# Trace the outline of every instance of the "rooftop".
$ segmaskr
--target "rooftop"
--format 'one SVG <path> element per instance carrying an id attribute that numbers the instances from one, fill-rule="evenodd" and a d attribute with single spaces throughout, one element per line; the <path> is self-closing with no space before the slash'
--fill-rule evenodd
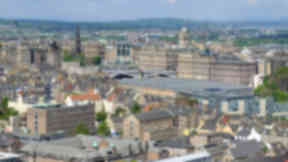
<path id="1" fill-rule="evenodd" d="M 30 143 L 30 144 L 24 146 L 22 149 L 23 152 L 32 154 L 36 150 L 38 155 L 45 156 L 51 156 L 57 159 L 68 159 L 72 158 L 81 159 L 86 159 L 84 158 L 92 159 L 96 157 L 104 157 L 108 155 L 107 153 L 111 151 L 116 147 L 118 153 L 124 156 L 129 156 L 129 146 L 135 151 L 137 151 L 139 146 L 138 141 L 125 139 L 107 138 L 98 137 L 94 136 L 90 136 L 78 135 L 78 136 L 47 142 Z"/>
<path id="2" fill-rule="evenodd" d="M 33 105 L 33 108 L 45 109 L 54 108 L 60 108 L 63 106 L 60 104 L 54 104 L 42 103 L 44 104 L 39 104 Z"/>
<path id="3" fill-rule="evenodd" d="M 63 104 L 36 104 L 38 105 L 34 105 L 33 108 L 38 109 L 48 109 L 46 110 L 55 109 L 63 109 L 70 108 L 68 109 L 74 108 L 78 108 L 82 107 L 83 108 L 88 106 L 92 104 L 79 105 L 73 106 L 67 106 Z"/>
<path id="4" fill-rule="evenodd" d="M 157 120 L 165 118 L 170 118 L 181 115 L 188 115 L 192 113 L 193 111 L 193 109 L 189 107 L 178 107 L 170 106 L 172 107 L 164 108 L 160 108 L 154 109 L 148 112 L 144 112 L 136 115 L 137 118 L 141 121 L 148 121 Z"/>
<path id="5" fill-rule="evenodd" d="M 181 79 L 163 78 L 156 78 L 154 79 L 127 79 L 119 80 L 120 84 L 137 86 L 145 88 L 150 88 L 166 90 L 170 90 L 174 91 L 178 93 L 182 93 L 187 95 L 194 96 L 207 97 L 214 96 L 230 98 L 237 97 L 241 97 L 254 96 L 252 89 L 244 85 L 239 85 L 226 83 L 216 82 L 218 81 L 200 80 Z"/>

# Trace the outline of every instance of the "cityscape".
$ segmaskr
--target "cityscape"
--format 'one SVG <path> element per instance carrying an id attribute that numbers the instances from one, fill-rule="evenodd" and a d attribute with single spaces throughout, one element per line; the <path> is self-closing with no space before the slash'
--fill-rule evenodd
<path id="1" fill-rule="evenodd" d="M 24 0 L 20 2 L 4 0 L 0 10 L 0 162 L 288 162 L 288 13 L 288 3 L 283 0 L 268 1 L 264 0 L 245 0 L 233 3 L 228 0 L 203 1 L 175 0 L 149 0 L 145 1 L 119 0 L 96 1 L 86 0 L 40 1 Z"/>

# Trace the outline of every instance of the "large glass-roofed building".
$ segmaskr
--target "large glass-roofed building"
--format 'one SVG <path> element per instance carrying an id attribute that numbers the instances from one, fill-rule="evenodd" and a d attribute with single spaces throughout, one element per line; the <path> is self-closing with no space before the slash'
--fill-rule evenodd
<path id="1" fill-rule="evenodd" d="M 207 107 L 212 109 L 216 109 L 220 112 L 229 114 L 242 115 L 240 114 L 257 115 L 266 115 L 267 113 L 276 115 L 282 115 L 288 112 L 288 104 L 277 103 L 271 98 L 260 98 L 254 95 L 253 89 L 243 85 L 238 85 L 205 80 L 194 80 L 182 79 L 160 78 L 155 79 L 125 79 L 120 81 L 120 83 L 123 87 L 130 88 L 135 88 L 148 94 L 150 90 L 155 96 L 155 92 L 159 92 L 159 96 L 165 94 L 164 91 L 167 92 L 169 91 L 170 97 L 172 92 L 174 92 L 174 97 L 181 96 L 185 96 L 198 99 L 201 108 Z"/>

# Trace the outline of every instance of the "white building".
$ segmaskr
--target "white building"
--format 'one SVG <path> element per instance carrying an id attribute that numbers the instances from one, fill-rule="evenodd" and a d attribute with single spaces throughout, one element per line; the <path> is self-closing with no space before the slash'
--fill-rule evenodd
<path id="1" fill-rule="evenodd" d="M 21 157 L 23 156 L 16 154 L 8 153 L 0 152 L 0 162 L 21 162 Z"/>
<path id="2" fill-rule="evenodd" d="M 201 151 L 203 152 L 196 152 L 192 154 L 187 155 L 178 157 L 175 157 L 167 159 L 156 161 L 159 162 L 212 162 L 212 158 L 210 154 L 206 151 Z"/>

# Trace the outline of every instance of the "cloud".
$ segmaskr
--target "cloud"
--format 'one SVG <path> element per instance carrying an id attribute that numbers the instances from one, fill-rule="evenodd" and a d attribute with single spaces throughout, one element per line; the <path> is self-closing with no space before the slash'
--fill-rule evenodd
<path id="1" fill-rule="evenodd" d="M 168 3 L 170 4 L 174 4 L 178 1 L 176 0 L 168 0 Z"/>
<path id="2" fill-rule="evenodd" d="M 248 4 L 250 5 L 254 5 L 258 3 L 258 0 L 248 0 Z"/>

